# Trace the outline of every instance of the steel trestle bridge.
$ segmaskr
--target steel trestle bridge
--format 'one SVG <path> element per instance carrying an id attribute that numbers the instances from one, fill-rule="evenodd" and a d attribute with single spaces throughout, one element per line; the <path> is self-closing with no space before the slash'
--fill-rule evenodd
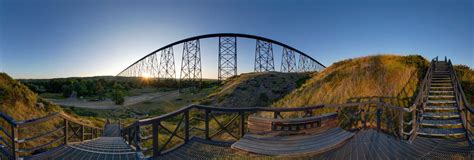
<path id="1" fill-rule="evenodd" d="M 196 36 L 177 41 L 162 47 L 145 56 L 123 70 L 116 76 L 129 77 L 149 77 L 163 79 L 177 79 L 176 74 L 174 54 L 173 48 L 181 44 L 183 48 L 180 72 L 180 81 L 202 81 L 202 76 L 200 42 L 201 39 L 218 38 L 218 80 L 222 80 L 237 75 L 237 39 L 241 38 L 252 39 L 256 41 L 254 65 L 254 72 L 267 72 L 276 71 L 274 62 L 273 45 L 277 45 L 283 47 L 280 72 L 304 72 L 319 71 L 323 70 L 325 66 L 310 56 L 297 49 L 280 42 L 270 39 L 254 35 L 235 33 L 218 33 L 214 34 L 208 34 Z"/>

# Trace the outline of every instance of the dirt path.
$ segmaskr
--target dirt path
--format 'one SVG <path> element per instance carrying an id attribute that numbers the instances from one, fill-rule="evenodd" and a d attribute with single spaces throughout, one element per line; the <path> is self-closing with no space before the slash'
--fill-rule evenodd
<path id="1" fill-rule="evenodd" d="M 123 105 L 115 105 L 115 104 L 111 99 L 107 99 L 103 101 L 91 101 L 72 98 L 68 99 L 47 99 L 50 101 L 57 104 L 65 106 L 71 106 L 84 108 L 99 109 L 113 109 L 121 107 L 128 106 L 139 103 L 143 102 L 162 97 L 163 99 L 167 99 L 175 97 L 179 94 L 178 91 L 168 91 L 166 92 L 147 93 L 142 95 L 136 96 L 125 97 L 125 101 Z"/>

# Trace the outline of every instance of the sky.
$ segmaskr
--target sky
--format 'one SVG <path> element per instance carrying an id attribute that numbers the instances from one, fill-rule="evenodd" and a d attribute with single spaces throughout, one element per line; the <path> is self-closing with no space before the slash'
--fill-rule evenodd
<path id="1" fill-rule="evenodd" d="M 0 0 L 0 72 L 5 72 L 15 78 L 47 78 L 108 75 L 115 75 L 140 58 L 161 47 L 184 38 L 211 33 L 240 33 L 256 35 L 279 41 L 306 53 L 326 66 L 344 59 L 377 54 L 398 54 L 402 55 L 419 54 L 428 59 L 447 56 L 456 64 L 464 64 L 474 68 L 474 0 L 405 0 L 397 1 L 379 0 L 343 1 L 315 0 L 311 1 L 291 0 L 274 1 L 266 0 L 254 0 L 230 1 L 226 0 L 174 1 L 159 1 L 143 0 L 139 1 L 109 0 L 98 1 L 82 0 L 44 0 L 40 1 L 12 0 Z M 217 78 L 217 39 L 202 39 L 201 44 L 202 70 L 204 78 Z M 255 40 L 238 39 L 238 73 L 253 71 L 255 48 Z M 176 46 L 174 50 L 177 73 L 179 78 L 182 47 Z M 280 69 L 282 49 L 275 46 L 274 51 L 276 71 Z"/>

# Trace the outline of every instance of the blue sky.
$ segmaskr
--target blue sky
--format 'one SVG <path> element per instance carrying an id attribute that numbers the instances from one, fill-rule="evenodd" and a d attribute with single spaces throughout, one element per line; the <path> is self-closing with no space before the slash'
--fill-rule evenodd
<path id="1" fill-rule="evenodd" d="M 253 34 L 273 39 L 290 45 L 308 54 L 328 66 L 333 63 L 344 59 L 376 54 L 389 53 L 405 55 L 410 54 L 420 54 L 430 59 L 436 56 L 448 56 L 455 63 L 474 67 L 474 2 L 469 0 L 381 1 L 316 1 L 270 1 L 266 0 L 246 1 L 220 1 L 216 0 L 192 1 L 102 1 L 98 3 L 94 1 L 64 1 L 60 0 L 22 1 L 0 0 L 0 71 L 5 72 L 16 78 L 45 78 L 79 76 L 115 75 L 135 61 L 158 48 L 178 40 L 201 34 L 227 32 Z M 217 39 L 201 40 L 201 50 L 203 65 L 203 77 L 215 78 L 217 74 Z M 243 39 L 238 42 L 239 73 L 252 71 L 255 42 Z M 280 68 L 281 49 L 275 47 L 274 52 L 276 69 Z M 179 69 L 181 58 L 181 48 L 175 47 L 176 68 Z"/>

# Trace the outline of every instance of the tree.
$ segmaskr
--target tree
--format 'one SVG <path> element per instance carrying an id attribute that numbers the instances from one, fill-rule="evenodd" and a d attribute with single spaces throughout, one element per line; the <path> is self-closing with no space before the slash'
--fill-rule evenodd
<path id="1" fill-rule="evenodd" d="M 112 100 L 118 105 L 122 105 L 123 104 L 125 100 L 124 98 L 125 94 L 124 93 L 123 88 L 120 84 L 116 83 L 113 88 L 112 96 Z"/>
<path id="2" fill-rule="evenodd" d="M 104 85 L 103 87 L 103 83 L 104 83 L 106 82 L 102 79 L 101 79 L 97 81 L 96 80 L 95 89 L 95 93 L 101 101 L 102 100 L 106 97 L 105 96 L 106 91 Z"/>

